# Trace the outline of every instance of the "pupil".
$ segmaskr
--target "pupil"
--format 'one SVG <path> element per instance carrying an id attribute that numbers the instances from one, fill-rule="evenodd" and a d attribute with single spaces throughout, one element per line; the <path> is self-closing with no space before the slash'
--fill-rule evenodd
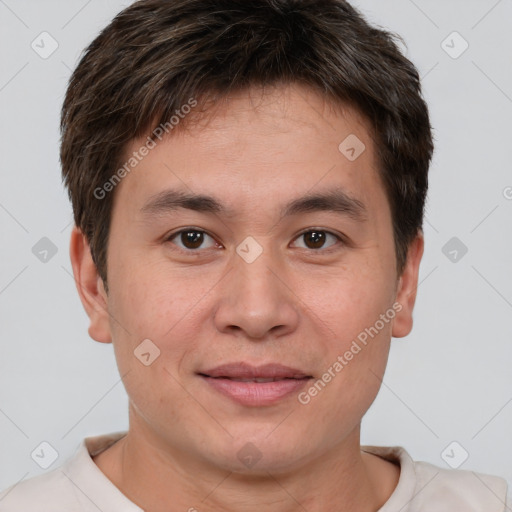
<path id="1" fill-rule="evenodd" d="M 183 244 L 188 248 L 198 248 L 202 244 L 204 236 L 203 233 L 196 231 L 189 231 L 181 233 L 181 239 Z"/>
<path id="2" fill-rule="evenodd" d="M 307 245 L 311 248 L 321 248 L 325 242 L 325 233 L 323 232 L 312 231 L 310 232 L 309 232 L 304 235 L 306 239 L 306 245 Z M 310 242 L 310 244 L 307 243 Z"/>

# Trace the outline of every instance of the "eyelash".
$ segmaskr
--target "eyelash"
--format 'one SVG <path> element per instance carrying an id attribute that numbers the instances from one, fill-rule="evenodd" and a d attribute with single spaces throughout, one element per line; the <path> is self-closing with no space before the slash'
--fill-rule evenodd
<path id="1" fill-rule="evenodd" d="M 335 243 L 325 249 L 324 248 L 314 249 L 305 248 L 308 250 L 314 252 L 330 253 L 334 250 L 339 249 L 338 244 L 346 245 L 346 240 L 342 236 L 325 229 L 313 227 L 303 231 L 294 238 L 294 241 L 298 239 L 306 234 L 314 232 L 320 232 L 335 237 L 338 243 Z M 165 238 L 164 242 L 171 242 L 180 235 L 187 232 L 193 232 L 207 235 L 214 240 L 217 245 L 218 243 L 214 237 L 205 230 L 193 227 L 188 227 L 172 233 Z M 179 251 L 186 254 L 196 254 L 208 249 L 184 249 L 178 246 L 176 246 Z"/>

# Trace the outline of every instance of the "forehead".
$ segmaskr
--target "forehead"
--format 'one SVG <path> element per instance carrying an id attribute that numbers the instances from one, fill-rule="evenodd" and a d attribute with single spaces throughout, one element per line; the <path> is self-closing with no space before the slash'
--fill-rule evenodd
<path id="1" fill-rule="evenodd" d="M 374 147 L 367 121 L 350 107 L 332 103 L 306 87 L 292 85 L 263 90 L 257 89 L 241 92 L 221 100 L 208 108 L 205 115 L 192 111 L 181 119 L 182 123 L 156 143 L 127 175 L 117 187 L 116 196 L 126 194 L 132 203 L 142 209 L 149 198 L 170 187 L 187 194 L 193 193 L 219 197 L 236 212 L 236 203 L 261 206 L 263 200 L 267 206 L 319 189 L 340 188 L 360 202 L 376 201 L 368 196 L 384 193 L 376 163 Z M 147 139 L 141 138 L 128 146 L 123 157 L 126 162 L 144 145 Z"/>

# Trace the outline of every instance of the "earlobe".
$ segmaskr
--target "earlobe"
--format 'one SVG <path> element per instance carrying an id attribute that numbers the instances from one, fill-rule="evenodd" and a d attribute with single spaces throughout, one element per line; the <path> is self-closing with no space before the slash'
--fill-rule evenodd
<path id="1" fill-rule="evenodd" d="M 107 297 L 102 279 L 98 274 L 96 266 L 92 258 L 89 244 L 85 236 L 80 229 L 75 226 L 72 231 L 70 242 L 70 256 L 75 282 L 81 301 L 90 320 L 88 332 L 91 337 L 98 342 L 109 343 L 112 341 L 110 327 Z"/>
<path id="2" fill-rule="evenodd" d="M 420 231 L 409 247 L 407 259 L 403 272 L 399 279 L 397 292 L 396 301 L 401 307 L 395 318 L 393 323 L 392 336 L 397 338 L 407 336 L 412 329 L 413 323 L 413 312 L 418 284 L 419 268 L 424 248 L 424 240 L 423 235 Z"/>

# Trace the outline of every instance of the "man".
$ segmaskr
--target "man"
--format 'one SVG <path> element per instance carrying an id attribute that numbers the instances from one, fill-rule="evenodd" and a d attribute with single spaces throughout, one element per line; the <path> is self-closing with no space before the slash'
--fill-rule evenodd
<path id="1" fill-rule="evenodd" d="M 125 10 L 91 43 L 71 79 L 62 113 L 62 167 L 75 215 L 70 251 L 77 288 L 90 321 L 89 335 L 98 342 L 113 343 L 118 367 L 130 400 L 129 431 L 89 438 L 63 467 L 7 490 L 0 497 L 2 511 L 240 511 L 441 512 L 504 512 L 507 492 L 503 479 L 462 471 L 449 471 L 412 460 L 402 448 L 360 447 L 360 422 L 377 394 L 386 365 L 391 337 L 404 337 L 410 332 L 423 245 L 422 218 L 433 146 L 429 118 L 415 67 L 400 53 L 390 34 L 370 26 L 343 0 L 141 0 Z"/>

